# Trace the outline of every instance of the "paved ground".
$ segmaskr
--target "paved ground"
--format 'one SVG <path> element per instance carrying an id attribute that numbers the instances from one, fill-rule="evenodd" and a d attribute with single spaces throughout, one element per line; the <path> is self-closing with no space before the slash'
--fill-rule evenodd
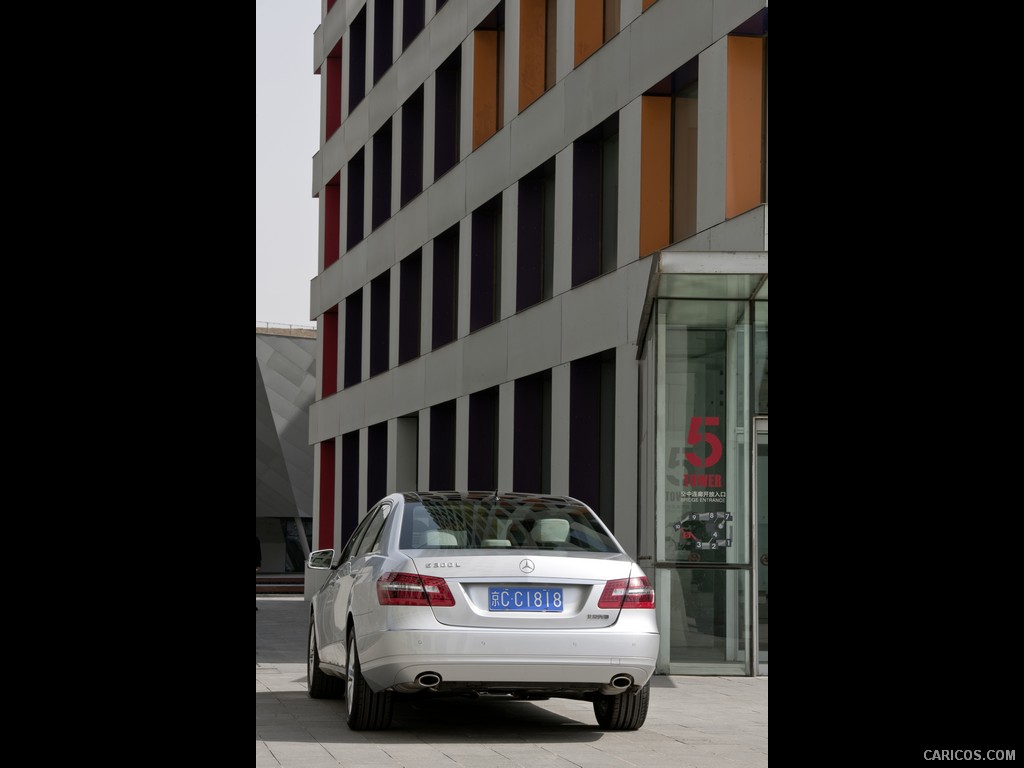
<path id="1" fill-rule="evenodd" d="M 627 768 L 632 765 L 651 768 L 760 768 L 768 766 L 768 678 L 656 676 L 652 683 L 652 699 L 645 727 L 634 732 L 604 732 L 597 727 L 591 703 L 559 699 L 537 702 L 490 701 L 453 698 L 424 702 L 398 699 L 391 731 L 354 733 L 345 725 L 344 700 L 314 700 L 307 697 L 304 655 L 308 611 L 302 597 L 258 596 L 256 619 L 256 767 L 297 766 L 308 768 L 335 766 L 486 768 L 525 766 L 532 768 Z"/>

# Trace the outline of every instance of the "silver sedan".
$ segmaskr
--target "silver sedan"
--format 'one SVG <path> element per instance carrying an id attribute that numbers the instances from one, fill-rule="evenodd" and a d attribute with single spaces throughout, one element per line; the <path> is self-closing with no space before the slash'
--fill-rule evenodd
<path id="1" fill-rule="evenodd" d="M 654 591 L 645 576 L 590 508 L 573 498 L 522 494 L 422 492 L 391 494 L 372 508 L 339 554 L 327 549 L 310 554 L 309 568 L 332 571 L 311 602 L 308 648 L 308 689 L 311 697 L 346 696 L 348 725 L 356 730 L 388 728 L 395 694 L 509 696 L 523 699 L 568 698 L 592 700 L 599 725 L 605 729 L 634 730 L 645 722 L 659 641 L 654 609 Z"/>

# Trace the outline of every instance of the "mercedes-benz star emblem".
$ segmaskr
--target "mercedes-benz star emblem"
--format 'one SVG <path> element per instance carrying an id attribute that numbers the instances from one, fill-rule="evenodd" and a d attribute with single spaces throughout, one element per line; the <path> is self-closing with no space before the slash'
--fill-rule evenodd
<path id="1" fill-rule="evenodd" d="M 525 559 L 520 562 L 519 566 L 521 571 L 528 574 L 533 572 L 535 570 L 535 566 L 533 562 L 529 559 Z"/>

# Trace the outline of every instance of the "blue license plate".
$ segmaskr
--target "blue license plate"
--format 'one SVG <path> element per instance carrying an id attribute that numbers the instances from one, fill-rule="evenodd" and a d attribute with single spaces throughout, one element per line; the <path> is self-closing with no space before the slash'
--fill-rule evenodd
<path id="1" fill-rule="evenodd" d="M 535 612 L 563 612 L 563 592 L 561 588 L 535 588 L 489 587 L 489 611 Z"/>

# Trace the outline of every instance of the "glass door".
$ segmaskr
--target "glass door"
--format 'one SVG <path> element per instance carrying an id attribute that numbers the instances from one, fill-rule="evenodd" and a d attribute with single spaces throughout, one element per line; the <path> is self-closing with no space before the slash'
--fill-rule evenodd
<path id="1" fill-rule="evenodd" d="M 755 419 L 756 447 L 754 482 L 754 513 L 756 524 L 756 558 L 755 568 L 757 583 L 756 619 L 755 623 L 758 653 L 758 675 L 768 675 L 768 470 L 768 417 Z"/>

